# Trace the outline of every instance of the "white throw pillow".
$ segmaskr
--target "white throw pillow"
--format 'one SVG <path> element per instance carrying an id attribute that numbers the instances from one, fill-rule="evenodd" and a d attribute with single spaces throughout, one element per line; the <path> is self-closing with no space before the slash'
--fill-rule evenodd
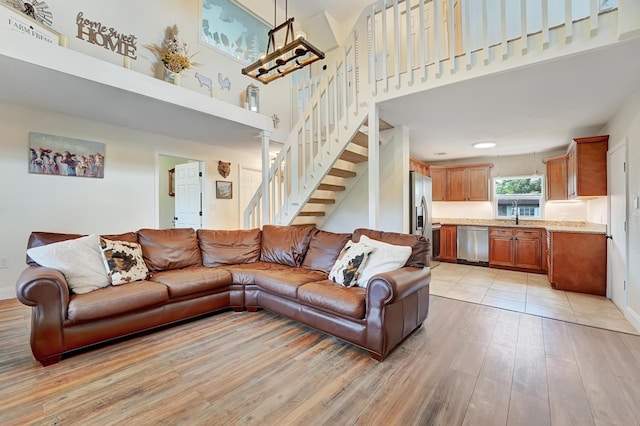
<path id="1" fill-rule="evenodd" d="M 350 240 L 345 245 L 337 259 L 329 274 L 329 279 L 346 287 L 352 287 L 356 285 L 357 280 L 366 263 L 369 256 L 375 249 L 373 247 L 367 246 L 361 243 L 355 243 Z"/>
<path id="2" fill-rule="evenodd" d="M 63 273 L 70 288 L 75 294 L 84 294 L 110 285 L 111 281 L 106 273 L 100 250 L 100 236 L 95 234 L 88 236 L 28 249 L 27 253 L 29 257 L 42 266 L 56 269 Z"/>
<path id="3" fill-rule="evenodd" d="M 368 261 L 357 280 L 357 286 L 366 288 L 370 278 L 377 274 L 398 269 L 404 266 L 411 255 L 413 249 L 409 246 L 402 246 L 394 245 L 371 239 L 366 236 L 361 235 L 359 242 L 376 249 L 369 257 Z"/>
<path id="4" fill-rule="evenodd" d="M 141 245 L 137 243 L 126 242 L 122 241 L 112 241 L 107 239 L 101 238 L 101 251 L 103 263 L 107 273 L 111 280 L 112 285 L 118 285 L 146 279 L 149 273 L 149 271 L 144 261 Z"/>

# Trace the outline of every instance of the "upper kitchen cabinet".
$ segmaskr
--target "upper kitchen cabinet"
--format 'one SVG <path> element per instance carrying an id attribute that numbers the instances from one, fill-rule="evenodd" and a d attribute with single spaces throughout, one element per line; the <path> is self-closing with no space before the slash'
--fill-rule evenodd
<path id="1" fill-rule="evenodd" d="M 567 178 L 568 198 L 600 196 L 607 196 L 607 162 L 606 155 L 608 148 L 608 135 L 583 138 L 574 139 L 569 146 L 567 154 Z"/>
<path id="2" fill-rule="evenodd" d="M 457 165 L 453 166 L 436 166 L 432 165 L 428 167 L 429 175 L 432 180 L 432 201 L 489 201 L 489 187 L 490 169 L 494 165 L 489 163 L 482 164 Z"/>
<path id="3" fill-rule="evenodd" d="M 477 165 L 455 166 L 446 168 L 446 201 L 489 201 L 489 188 L 490 164 L 479 164 Z"/>
<path id="4" fill-rule="evenodd" d="M 546 190 L 545 192 L 546 200 L 567 200 L 567 190 L 568 186 L 567 181 L 567 155 L 560 155 L 562 156 L 553 157 L 545 159 L 544 162 L 546 166 Z"/>
<path id="5" fill-rule="evenodd" d="M 432 166 L 429 169 L 429 170 L 432 181 L 432 201 L 445 201 L 446 195 L 446 169 L 442 167 Z"/>

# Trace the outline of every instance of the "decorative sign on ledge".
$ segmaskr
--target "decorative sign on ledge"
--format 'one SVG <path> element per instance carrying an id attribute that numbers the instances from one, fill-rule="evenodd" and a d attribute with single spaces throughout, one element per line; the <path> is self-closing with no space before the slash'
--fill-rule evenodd
<path id="1" fill-rule="evenodd" d="M 137 47 L 137 37 L 132 34 L 127 35 L 119 33 L 115 28 L 104 25 L 100 22 L 85 18 L 83 12 L 79 12 L 76 19 L 77 29 L 77 38 L 113 51 L 123 56 L 133 59 L 137 59 L 136 51 Z"/>
<path id="2" fill-rule="evenodd" d="M 58 45 L 60 34 L 54 30 L 38 22 L 6 3 L 0 1 L 0 25 L 4 27 L 20 33 L 25 34 L 39 41 L 53 45 Z"/>

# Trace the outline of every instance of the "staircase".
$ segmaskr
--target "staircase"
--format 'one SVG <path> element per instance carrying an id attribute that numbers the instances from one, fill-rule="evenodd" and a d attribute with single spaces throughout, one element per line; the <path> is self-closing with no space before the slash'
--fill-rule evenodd
<path id="1" fill-rule="evenodd" d="M 263 178 L 268 183 L 256 192 L 245 212 L 244 223 L 247 228 L 259 227 L 264 224 L 321 223 L 336 207 L 367 168 L 380 166 L 367 163 L 369 137 L 366 125 L 371 105 L 466 79 L 509 70 L 613 44 L 626 37 L 636 37 L 640 32 L 640 2 L 607 0 L 588 0 L 587 10 L 574 9 L 572 0 L 422 0 L 381 0 L 364 10 L 342 47 L 329 55 L 327 71 L 321 80 L 312 84 L 313 93 L 306 103 L 283 148 Z M 380 131 L 391 126 L 380 122 Z M 514 9 L 519 9 L 520 16 L 514 16 Z"/>

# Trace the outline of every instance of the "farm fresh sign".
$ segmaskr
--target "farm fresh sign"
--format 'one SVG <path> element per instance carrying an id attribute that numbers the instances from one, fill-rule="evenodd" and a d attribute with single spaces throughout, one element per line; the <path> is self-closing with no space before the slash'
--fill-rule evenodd
<path id="1" fill-rule="evenodd" d="M 132 34 L 122 34 L 112 27 L 108 27 L 100 22 L 85 18 L 83 12 L 79 12 L 76 19 L 77 27 L 77 38 L 105 48 L 132 59 L 137 59 L 136 51 L 137 47 L 137 37 Z"/>

